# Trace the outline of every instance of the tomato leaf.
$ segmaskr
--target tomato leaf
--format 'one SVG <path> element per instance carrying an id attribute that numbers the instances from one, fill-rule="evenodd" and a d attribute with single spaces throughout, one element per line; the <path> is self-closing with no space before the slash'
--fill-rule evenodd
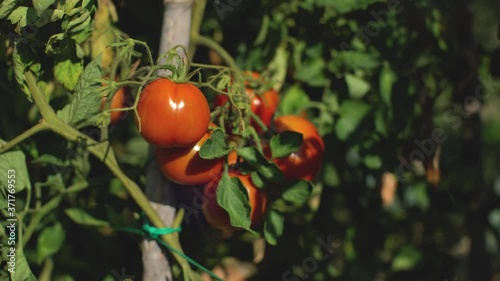
<path id="1" fill-rule="evenodd" d="M 13 150 L 0 154 L 0 174 L 5 176 L 0 177 L 0 186 L 3 189 L 7 189 L 9 183 L 15 185 L 15 192 L 17 193 L 26 189 L 31 189 L 31 185 L 27 168 L 25 156 L 23 152 L 19 150 Z M 4 145 L 4 142 L 0 140 L 0 147 Z"/>
<path id="2" fill-rule="evenodd" d="M 21 28 L 31 24 L 35 22 L 38 17 L 37 16 L 35 8 L 23 6 L 19 6 L 13 10 L 10 14 L 8 18 L 9 21 L 14 25 L 18 24 Z"/>
<path id="3" fill-rule="evenodd" d="M 324 74 L 325 66 L 325 62 L 322 58 L 318 57 L 307 63 L 303 63 L 301 68 L 297 69 L 294 75 L 295 79 L 302 81 L 313 87 L 318 87 L 323 86 L 326 81 L 326 78 Z"/>
<path id="4" fill-rule="evenodd" d="M 379 155 L 366 155 L 363 160 L 364 163 L 367 168 L 372 169 L 376 170 L 381 168 L 382 166 L 382 161 Z"/>
<path id="5" fill-rule="evenodd" d="M 242 148 L 238 148 L 237 151 L 238 155 L 242 157 L 245 161 L 247 163 L 257 171 L 261 175 L 266 179 L 276 183 L 284 181 L 284 176 L 275 163 L 268 161 L 263 154 L 254 147 L 244 147 Z"/>
<path id="6" fill-rule="evenodd" d="M 297 85 L 294 85 L 287 91 L 280 105 L 280 111 L 284 114 L 300 114 L 303 110 L 307 104 L 309 104 L 310 100 L 309 96 L 305 92 L 304 90 Z"/>
<path id="7" fill-rule="evenodd" d="M 200 157 L 204 159 L 211 159 L 220 158 L 226 155 L 233 150 L 228 146 L 225 140 L 224 136 L 224 132 L 220 129 L 215 129 L 210 137 L 202 146 L 199 152 Z"/>
<path id="8" fill-rule="evenodd" d="M 109 226 L 109 223 L 103 220 L 98 219 L 89 214 L 83 210 L 78 208 L 67 208 L 69 209 L 65 209 L 65 213 L 67 214 L 70 219 L 79 224 L 91 226 L 98 226 L 96 227 L 105 226 Z"/>
<path id="9" fill-rule="evenodd" d="M 319 6 L 329 6 L 334 8 L 338 13 L 342 14 L 358 10 L 363 10 L 367 9 L 368 6 L 378 2 L 384 2 L 381 0 L 357 0 L 359 1 L 343 0 L 330 1 L 326 0 L 319 0 L 317 4 Z"/>
<path id="10" fill-rule="evenodd" d="M 238 178 L 231 178 L 226 170 L 225 170 L 218 184 L 216 193 L 217 199 L 217 203 L 228 212 L 231 225 L 245 229 L 249 231 L 254 232 L 250 229 L 251 223 L 250 217 L 251 207 L 249 204 L 249 196 L 244 186 Z"/>
<path id="11" fill-rule="evenodd" d="M 272 158 L 278 158 L 287 156 L 292 153 L 297 151 L 301 147 L 303 140 L 303 136 L 301 133 L 290 131 L 286 131 L 272 137 L 270 142 L 271 148 Z"/>
<path id="12" fill-rule="evenodd" d="M 272 79 L 273 83 L 272 88 L 279 92 L 281 89 L 285 80 L 287 70 L 289 54 L 284 46 L 279 46 L 276 50 L 275 56 L 267 68 L 272 74 L 273 72 Z"/>
<path id="13" fill-rule="evenodd" d="M 350 97 L 355 98 L 361 98 L 365 96 L 369 91 L 371 87 L 370 83 L 369 83 L 365 80 L 357 76 L 350 74 L 346 74 L 345 77 L 345 81 L 347 85 L 349 92 Z"/>
<path id="14" fill-rule="evenodd" d="M 277 243 L 277 239 L 282 235 L 284 227 L 284 216 L 279 212 L 276 210 L 272 209 L 267 213 L 266 218 L 264 224 L 264 236 L 267 242 L 272 245 L 276 245 Z"/>
<path id="15" fill-rule="evenodd" d="M 23 247 L 17 245 L 16 249 L 16 253 L 15 272 L 13 271 L 10 272 L 10 279 L 7 280 L 16 281 L 37 281 L 37 279 L 34 275 L 30 269 L 28 262 L 23 251 Z"/>
<path id="16" fill-rule="evenodd" d="M 88 64 L 80 77 L 76 86 L 75 92 L 70 103 L 66 105 L 63 109 L 57 112 L 58 117 L 67 123 L 74 125 L 78 128 L 93 124 L 93 117 L 99 113 L 102 99 L 100 94 L 101 84 L 100 79 L 102 78 L 101 55 Z"/>
<path id="17" fill-rule="evenodd" d="M 48 8 L 57 1 L 55 0 L 40 0 L 36 1 L 33 1 L 34 8 L 35 8 L 38 15 L 40 15 Z"/>
<path id="18" fill-rule="evenodd" d="M 49 226 L 44 228 L 40 234 L 37 241 L 37 262 L 40 264 L 48 257 L 58 252 L 62 245 L 65 239 L 65 232 L 60 222 L 56 222 L 53 226 Z"/>
<path id="19" fill-rule="evenodd" d="M 340 73 L 346 70 L 358 71 L 363 69 L 366 70 L 372 70 L 380 66 L 380 62 L 376 54 L 371 53 L 367 53 L 355 51 L 340 51 L 332 50 L 332 56 L 336 59 L 330 61 L 328 67 L 330 71 L 336 73 Z"/>
<path id="20" fill-rule="evenodd" d="M 256 187 L 260 189 L 265 187 L 265 183 L 264 181 L 257 172 L 254 172 L 250 174 L 252 182 Z"/>
<path id="21" fill-rule="evenodd" d="M 82 73 L 83 69 L 83 61 L 77 58 L 76 53 L 76 46 L 73 40 L 67 39 L 57 42 L 63 47 L 56 51 L 54 57 L 54 75 L 57 81 L 63 85 L 66 89 L 70 90 L 74 90 L 78 83 Z"/>
<path id="22" fill-rule="evenodd" d="M 18 1 L 19 0 L 3 0 L 1 4 L 0 2 L 0 19 L 2 19 L 8 16 L 14 8 Z"/>
<path id="23" fill-rule="evenodd" d="M 392 107 L 391 99 L 393 86 L 397 79 L 396 75 L 387 62 L 385 62 L 379 76 L 379 88 L 382 99 L 388 108 Z"/>
<path id="24" fill-rule="evenodd" d="M 340 109 L 341 113 L 341 117 L 335 124 L 335 131 L 339 139 L 343 141 L 347 139 L 356 129 L 363 119 L 368 113 L 370 110 L 370 106 L 367 104 L 359 100 L 347 100 L 342 103 Z"/>
<path id="25" fill-rule="evenodd" d="M 285 191 L 282 193 L 281 197 L 288 202 L 301 205 L 305 203 L 310 198 L 311 194 L 313 188 L 311 183 L 307 181 L 303 180 L 292 182 L 290 186 L 286 187 Z"/>
<path id="26" fill-rule="evenodd" d="M 24 39 L 20 39 L 15 41 L 14 46 L 14 50 L 12 55 L 15 78 L 18 83 L 23 91 L 27 95 L 28 100 L 32 101 L 31 92 L 24 80 L 25 72 L 29 70 L 33 71 L 38 77 L 38 73 L 41 67 L 40 63 L 38 63 L 35 55 L 30 48 Z"/>

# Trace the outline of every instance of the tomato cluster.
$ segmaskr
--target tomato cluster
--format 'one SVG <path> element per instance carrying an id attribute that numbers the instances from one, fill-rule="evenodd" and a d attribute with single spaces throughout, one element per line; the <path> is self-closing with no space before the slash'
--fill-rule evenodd
<path id="1" fill-rule="evenodd" d="M 222 230 L 235 230 L 231 223 L 228 211 L 219 204 L 216 194 L 222 182 L 221 178 L 224 172 L 227 178 L 238 181 L 245 189 L 249 202 L 251 227 L 258 227 L 263 220 L 267 210 L 268 200 L 268 189 L 272 188 L 266 179 L 258 185 L 255 184 L 245 160 L 240 157 L 236 151 L 243 146 L 256 146 L 252 142 L 246 141 L 244 135 L 226 131 L 222 140 L 228 148 L 216 157 L 203 156 L 200 152 L 204 146 L 220 128 L 228 125 L 211 123 L 210 109 L 204 94 L 195 86 L 188 83 L 177 83 L 165 78 L 158 78 L 145 86 L 139 97 L 135 122 L 140 133 L 145 140 L 156 147 L 156 159 L 158 167 L 167 178 L 176 183 L 185 186 L 204 186 L 204 197 L 209 200 L 202 207 L 203 213 L 209 225 Z M 245 83 L 246 93 L 249 98 L 249 110 L 263 122 L 257 122 L 251 119 L 247 121 L 261 137 L 263 150 L 259 152 L 267 165 L 275 165 L 285 181 L 302 180 L 311 181 L 320 170 L 324 148 L 324 144 L 314 125 L 305 118 L 300 116 L 286 115 L 275 117 L 279 102 L 279 94 L 273 89 L 266 90 L 259 94 L 249 83 Z M 269 143 L 265 138 L 282 133 L 287 131 L 296 132 L 302 134 L 302 142 L 296 151 L 279 157 L 273 157 Z M 225 106 L 229 100 L 228 95 L 220 94 L 216 96 L 213 104 L 214 108 Z M 244 140 L 227 146 L 227 139 Z M 252 74 L 253 78 L 258 78 L 258 74 Z"/>

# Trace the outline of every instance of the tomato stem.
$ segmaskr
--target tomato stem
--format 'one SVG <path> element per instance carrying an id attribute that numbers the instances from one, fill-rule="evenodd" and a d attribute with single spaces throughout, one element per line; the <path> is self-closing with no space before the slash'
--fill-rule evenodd
<path id="1" fill-rule="evenodd" d="M 191 37 L 199 36 L 199 32 L 203 18 L 206 5 L 206 0 L 196 0 L 198 1 L 194 1 L 193 6 L 192 14 L 191 29 L 190 33 Z M 196 44 L 191 43 L 188 50 L 188 55 L 190 59 L 191 60 L 192 60 L 196 51 Z"/>
<path id="2" fill-rule="evenodd" d="M 258 115 L 253 112 L 250 112 L 250 116 L 252 120 L 253 119 L 259 126 L 260 127 L 265 131 L 269 130 L 268 129 L 268 127 L 264 124 L 262 120 Z"/>
<path id="3" fill-rule="evenodd" d="M 196 44 L 205 46 L 213 50 L 218 53 L 227 64 L 230 67 L 235 70 L 239 70 L 234 59 L 223 47 L 216 42 L 210 38 L 197 34 L 192 34 L 191 36 L 191 40 L 193 44 Z"/>
<path id="4" fill-rule="evenodd" d="M 48 129 L 48 126 L 43 120 L 38 123 L 29 129 L 20 134 L 10 141 L 6 143 L 2 146 L 0 148 L 0 154 L 2 154 L 15 146 L 26 139 L 40 132 Z"/>

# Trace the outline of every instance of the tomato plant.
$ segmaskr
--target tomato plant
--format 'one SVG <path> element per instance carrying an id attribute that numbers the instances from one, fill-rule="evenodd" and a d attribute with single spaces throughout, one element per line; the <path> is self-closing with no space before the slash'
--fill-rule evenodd
<path id="1" fill-rule="evenodd" d="M 213 227 L 222 230 L 236 230 L 236 228 L 232 226 L 228 212 L 219 205 L 216 194 L 219 182 L 219 178 L 218 177 L 205 185 L 204 190 L 204 195 L 207 200 L 203 206 L 203 213 L 208 223 Z M 230 171 L 228 175 L 232 178 L 237 178 L 243 185 L 248 195 L 249 204 L 251 209 L 250 216 L 251 226 L 254 227 L 258 226 L 262 221 L 266 212 L 267 206 L 267 193 L 265 190 L 257 188 L 253 183 L 250 175 L 244 175 L 236 171 Z"/>
<path id="2" fill-rule="evenodd" d="M 1 217 L 0 246 L 9 259 L 0 268 L 0 281 L 90 280 L 137 279 L 150 280 L 209 280 L 200 264 L 217 273 L 211 280 L 330 280 L 334 281 L 403 280 L 495 280 L 500 273 L 500 114 L 500 44 L 499 35 L 500 1 L 476 0 L 438 1 L 347 0 L 197 1 L 166 0 L 163 23 L 157 1 L 107 0 L 2 0 L 0 6 L 0 204 Z M 211 121 L 221 128 L 207 130 Z M 123 118 L 133 112 L 135 120 Z M 119 126 L 108 126 L 121 118 Z"/>
<path id="3" fill-rule="evenodd" d="M 162 147 L 182 147 L 191 146 L 198 142 L 206 133 L 210 120 L 210 111 L 208 103 L 202 92 L 194 85 L 187 83 L 175 83 L 168 79 L 164 78 L 159 78 L 146 85 L 141 93 L 137 106 L 136 124 L 143 138 L 150 143 Z"/>
<path id="4" fill-rule="evenodd" d="M 165 176 L 172 181 L 184 185 L 195 185 L 204 184 L 219 176 L 223 165 L 224 159 L 222 158 L 208 159 L 202 159 L 199 155 L 199 151 L 201 147 L 212 134 L 208 131 L 193 147 L 178 147 L 164 148 L 158 147 L 156 151 L 156 159 L 160 169 Z"/>
<path id="5" fill-rule="evenodd" d="M 303 137 L 302 144 L 298 150 L 285 157 L 274 158 L 273 161 L 277 164 L 284 174 L 287 179 L 302 179 L 310 181 L 317 175 L 321 168 L 324 151 L 324 145 L 323 140 L 319 134 L 314 124 L 313 124 L 303 117 L 291 115 L 284 115 L 276 118 L 273 124 L 277 133 L 281 132 L 290 131 L 301 133 Z M 270 155 L 269 151 L 265 154 Z"/>

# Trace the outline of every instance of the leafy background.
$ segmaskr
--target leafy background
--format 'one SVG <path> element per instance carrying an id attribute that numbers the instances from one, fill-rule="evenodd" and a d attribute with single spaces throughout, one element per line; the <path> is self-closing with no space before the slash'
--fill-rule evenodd
<path id="1" fill-rule="evenodd" d="M 210 268 L 234 256 L 238 261 L 237 268 L 244 267 L 253 272 L 253 280 L 498 280 L 500 273 L 500 118 L 498 114 L 500 77 L 499 2 L 485 0 L 442 2 L 426 0 L 396 0 L 330 1 L 326 0 L 256 1 L 243 0 L 208 2 L 201 33 L 212 37 L 232 54 L 241 68 L 259 71 L 268 68 L 285 71 L 281 97 L 280 114 L 307 114 L 318 127 L 326 146 L 323 169 L 307 206 L 287 214 L 283 235 L 276 246 L 267 245 L 264 259 L 256 265 L 248 263 L 254 259 L 253 236 L 242 232 L 229 238 L 207 227 L 201 215 L 190 216 L 184 220 L 181 242 L 189 255 Z M 0 155 L 0 166 L 15 161 L 16 170 L 29 176 L 30 182 L 18 187 L 16 198 L 19 210 L 26 208 L 25 226 L 31 233 L 24 250 L 28 264 L 39 280 L 114 280 L 113 274 L 124 269 L 139 280 L 142 268 L 137 235 L 113 232 L 109 225 L 132 223 L 137 207 L 118 180 L 79 144 L 69 143 L 49 133 L 41 133 L 21 144 L 18 150 Z M 101 21 L 111 24 L 134 38 L 146 41 L 155 51 L 161 28 L 162 1 L 114 1 L 116 12 L 98 13 L 95 1 L 39 1 L 41 6 L 32 6 L 30 1 L 4 1 L 0 6 L 0 82 L 2 101 L 0 105 L 0 139 L 9 140 L 38 121 L 39 115 L 34 105 L 25 99 L 30 96 L 27 86 L 18 86 L 22 73 L 16 66 L 34 70 L 40 80 L 39 84 L 58 110 L 68 102 L 67 90 L 78 88 L 78 78 L 91 58 L 96 58 L 100 38 L 92 30 L 92 22 Z M 132 120 L 128 119 L 109 129 L 111 142 L 121 166 L 132 179 L 143 186 L 146 145 L 137 133 Z M 193 61 L 220 65 L 220 56 L 200 46 Z M 38 216 L 26 204 L 27 189 L 32 189 L 46 210 Z M 18 33 L 28 40 L 14 50 L 7 39 Z M 181 189 L 178 195 L 180 204 L 193 204 L 193 194 Z M 3 227 L 0 233 L 6 248 L 6 233 Z M 320 241 L 330 241 L 331 249 L 323 247 Z M 91 136 L 96 128 L 81 129 Z M 27 9 L 8 10 L 9 4 Z M 18 158 L 22 150 L 26 161 L 13 160 Z M 6 265 L 0 276 L 7 279 Z M 29 229 L 33 220 L 39 221 L 36 227 Z M 38 28 L 36 32 L 27 28 L 31 24 Z M 71 4 L 82 8 L 75 13 Z M 2 198 L 2 215 L 6 209 Z"/>

